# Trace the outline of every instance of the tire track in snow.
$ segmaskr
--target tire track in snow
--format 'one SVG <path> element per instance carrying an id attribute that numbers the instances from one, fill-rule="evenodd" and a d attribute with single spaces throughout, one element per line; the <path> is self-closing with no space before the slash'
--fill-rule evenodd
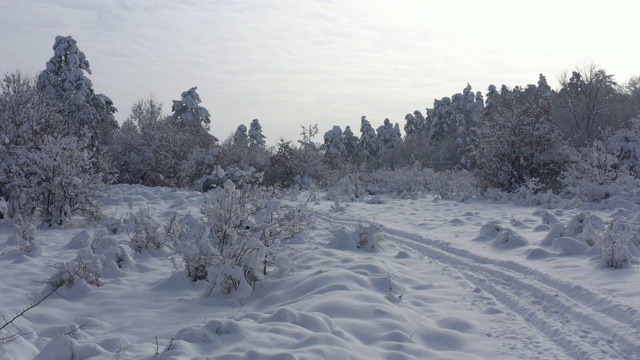
<path id="1" fill-rule="evenodd" d="M 522 318 L 566 351 L 568 355 L 580 359 L 637 359 L 640 355 L 640 311 L 629 306 L 618 304 L 614 301 L 578 285 L 555 278 L 548 274 L 511 261 L 488 258 L 471 252 L 453 247 L 446 242 L 428 239 L 420 235 L 388 228 L 383 225 L 369 221 L 345 220 L 318 213 L 319 218 L 323 219 L 333 225 L 339 224 L 353 227 L 363 223 L 377 225 L 388 239 L 421 254 L 453 267 L 468 281 L 492 296 L 498 301 Z"/>

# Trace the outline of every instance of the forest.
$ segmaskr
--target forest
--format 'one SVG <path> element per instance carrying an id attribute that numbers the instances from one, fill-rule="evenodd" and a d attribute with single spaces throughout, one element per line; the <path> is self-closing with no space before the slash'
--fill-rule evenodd
<path id="1" fill-rule="evenodd" d="M 334 188 L 347 177 L 362 183 L 358 191 L 373 193 L 382 190 L 374 181 L 382 173 L 408 168 L 468 177 L 479 195 L 494 190 L 513 194 L 524 187 L 536 193 L 545 192 L 592 202 L 634 190 L 640 169 L 639 138 L 640 76 L 618 85 L 613 75 L 593 64 L 580 66 L 560 77 L 560 89 L 551 89 L 542 73 L 534 84 L 513 87 L 489 85 L 485 95 L 468 85 L 459 93 L 437 100 L 423 112 L 416 110 L 407 114 L 402 125 L 386 119 L 378 127 L 362 115 L 360 129 L 343 128 L 338 124 L 325 132 L 313 124 L 301 124 L 302 131 L 300 140 L 280 139 L 275 147 L 267 146 L 260 121 L 254 118 L 248 125 L 240 124 L 233 135 L 223 140 L 215 138 L 215 121 L 201 101 L 196 87 L 186 90 L 171 105 L 171 113 L 167 116 L 162 103 L 152 97 L 138 100 L 131 109 L 129 117 L 120 126 L 115 118 L 116 107 L 108 96 L 95 91 L 88 76 L 91 72 L 89 62 L 72 37 L 58 36 L 54 45 L 54 54 L 42 72 L 33 78 L 18 71 L 3 76 L 0 99 L 0 192 L 5 216 L 37 217 L 42 222 L 61 225 L 75 215 L 98 216 L 93 198 L 104 185 L 117 183 L 187 188 L 203 191 L 219 186 L 227 179 L 283 188 Z"/>

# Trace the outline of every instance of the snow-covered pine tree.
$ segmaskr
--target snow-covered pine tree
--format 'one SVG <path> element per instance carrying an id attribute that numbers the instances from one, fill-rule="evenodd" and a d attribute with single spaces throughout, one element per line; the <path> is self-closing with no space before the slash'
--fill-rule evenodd
<path id="1" fill-rule="evenodd" d="M 84 53 L 78 48 L 77 43 L 71 36 L 57 36 L 53 47 L 54 55 L 46 64 L 46 69 L 39 74 L 36 87 L 58 104 L 62 116 L 65 120 L 68 133 L 81 139 L 88 137 L 86 144 L 92 151 L 110 142 L 118 128 L 114 115 L 117 110 L 110 99 L 102 94 L 96 94 L 93 89 L 91 81 L 85 76 L 85 72 L 91 74 L 90 65 Z"/>
<path id="2" fill-rule="evenodd" d="M 249 167 L 249 160 L 248 155 L 250 140 L 247 132 L 247 128 L 243 123 L 236 128 L 234 133 L 228 138 L 221 143 L 220 165 L 224 170 L 232 167 L 245 168 Z"/>
<path id="3" fill-rule="evenodd" d="M 350 127 L 351 126 L 346 126 L 343 135 L 345 147 L 345 155 L 349 162 L 353 164 L 357 163 L 359 155 L 358 154 L 359 144 L 359 140 L 357 136 L 355 136 Z"/>
<path id="4" fill-rule="evenodd" d="M 361 119 L 361 129 L 360 127 L 361 135 L 359 145 L 360 152 L 362 155 L 363 160 L 366 165 L 374 168 L 378 168 L 378 158 L 380 145 L 375 131 L 369 122 L 366 118 L 366 116 L 362 116 Z"/>
<path id="5" fill-rule="evenodd" d="M 440 100 L 434 100 L 433 109 L 427 109 L 427 121 L 425 133 L 429 143 L 429 154 L 431 165 L 436 168 L 451 168 L 457 166 L 468 168 L 472 167 L 470 152 L 473 147 L 473 140 L 472 129 L 479 123 L 484 107 L 484 101 L 481 93 L 474 94 L 469 84 L 462 93 L 454 94 L 451 98 L 445 97 Z"/>
<path id="6" fill-rule="evenodd" d="M 394 167 L 398 159 L 399 155 L 398 151 L 399 151 L 402 144 L 402 140 L 398 125 L 394 126 L 387 117 L 381 126 L 377 128 L 377 138 L 379 146 L 379 157 L 380 165 L 384 167 Z"/>
<path id="7" fill-rule="evenodd" d="M 249 143 L 249 147 L 260 147 L 264 148 L 265 144 L 265 137 L 262 132 L 262 127 L 260 124 L 258 119 L 254 119 L 251 123 L 248 131 Z"/>
<path id="8" fill-rule="evenodd" d="M 346 150 L 345 141 L 342 130 L 339 126 L 333 126 L 333 128 L 325 133 L 323 137 L 324 141 L 325 153 L 325 158 L 333 168 L 337 167 L 342 164 L 343 160 L 346 155 Z"/>
<path id="9" fill-rule="evenodd" d="M 247 133 L 247 128 L 244 124 L 240 124 L 237 128 L 233 135 L 232 142 L 233 146 L 239 149 L 247 149 L 249 146 L 250 141 L 249 136 Z"/>
<path id="10" fill-rule="evenodd" d="M 218 139 L 209 133 L 211 119 L 209 111 L 204 107 L 200 105 L 201 99 L 197 91 L 197 87 L 193 87 L 186 91 L 182 92 L 180 100 L 173 100 L 172 113 L 164 125 L 170 129 L 171 134 L 164 134 L 169 137 L 167 143 L 172 145 L 170 149 L 173 162 L 167 174 L 167 179 L 171 179 L 171 183 L 189 186 L 199 179 L 213 171 L 217 162 L 215 158 L 219 152 L 216 148 Z"/>
<path id="11" fill-rule="evenodd" d="M 181 100 L 173 100 L 171 119 L 176 123 L 183 126 L 199 129 L 203 129 L 207 131 L 210 130 L 211 116 L 208 110 L 204 106 L 199 105 L 202 101 L 197 91 L 197 87 L 193 87 L 188 90 L 181 93 Z"/>
<path id="12" fill-rule="evenodd" d="M 268 165 L 270 153 L 266 147 L 266 141 L 265 143 L 266 136 L 263 136 L 262 127 L 258 119 L 254 119 L 251 123 L 248 132 L 248 136 L 249 144 L 246 163 L 258 171 L 263 172 Z"/>

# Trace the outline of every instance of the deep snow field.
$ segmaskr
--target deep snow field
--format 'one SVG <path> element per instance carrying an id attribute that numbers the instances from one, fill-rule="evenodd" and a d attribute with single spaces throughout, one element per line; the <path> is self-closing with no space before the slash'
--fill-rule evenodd
<path id="1" fill-rule="evenodd" d="M 374 198 L 369 201 L 333 203 L 320 195 L 310 206 L 316 220 L 309 230 L 279 247 L 290 261 L 273 273 L 246 299 L 208 294 L 205 281 L 193 282 L 175 268 L 170 257 L 139 252 L 122 267 L 105 267 L 102 286 L 80 285 L 74 288 L 63 288 L 0 332 L 0 360 L 31 359 L 387 359 L 640 359 L 640 268 L 634 259 L 622 269 L 603 268 L 598 249 L 587 246 L 590 224 L 575 225 L 580 209 L 547 209 L 494 202 L 487 199 L 473 199 L 462 202 L 438 200 L 431 196 L 415 199 Z M 86 228 L 42 228 L 38 231 L 43 254 L 21 254 L 10 240 L 12 226 L 8 220 L 0 220 L 0 310 L 6 321 L 41 298 L 46 285 L 38 282 L 50 278 L 55 262 L 70 261 L 101 224 Z M 104 200 L 106 216 L 123 217 L 133 209 L 144 207 L 162 223 L 176 213 L 197 215 L 204 199 L 201 193 L 168 189 L 118 185 L 110 188 Z M 375 229 L 376 247 L 369 251 L 356 247 L 360 229 Z M 607 223 L 613 214 L 630 215 L 631 210 L 590 211 Z M 130 240 L 125 230 L 110 237 L 124 245 Z M 633 242 L 629 249 L 634 258 L 640 255 Z M 23 333 L 7 343 L 9 335 Z M 306 201 L 308 194 L 301 194 L 298 201 Z"/>

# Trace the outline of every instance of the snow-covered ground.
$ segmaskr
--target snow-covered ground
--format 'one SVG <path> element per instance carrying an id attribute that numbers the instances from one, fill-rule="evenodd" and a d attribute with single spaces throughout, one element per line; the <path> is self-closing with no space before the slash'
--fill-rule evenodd
<path id="1" fill-rule="evenodd" d="M 171 256 L 138 253 L 121 268 L 106 266 L 101 287 L 85 286 L 61 289 L 0 332 L 0 359 L 448 359 L 640 359 L 640 270 L 635 262 L 617 271 L 600 266 L 600 252 L 586 245 L 589 223 L 575 224 L 576 215 L 583 211 L 496 204 L 489 200 L 445 201 L 430 197 L 408 200 L 381 197 L 379 201 L 339 203 L 321 200 L 311 206 L 316 221 L 307 232 L 282 245 L 279 250 L 290 260 L 269 276 L 247 299 L 237 300 L 232 296 L 208 295 L 205 281 L 192 282 L 173 267 Z M 42 228 L 39 233 L 43 254 L 24 255 L 8 238 L 12 232 L 10 221 L 0 221 L 0 310 L 6 321 L 45 295 L 43 283 L 55 271 L 49 265 L 73 259 L 85 240 L 98 228 Z M 145 208 L 161 223 L 176 213 L 197 215 L 204 200 L 201 193 L 135 186 L 113 186 L 104 200 L 106 216 L 122 218 L 133 209 Z M 357 242 L 365 237 L 376 242 L 372 249 L 357 248 Z M 109 236 L 122 244 L 130 240 L 125 230 Z M 591 211 L 607 223 L 614 211 Z M 637 248 L 630 244 L 631 254 L 638 257 Z"/>

